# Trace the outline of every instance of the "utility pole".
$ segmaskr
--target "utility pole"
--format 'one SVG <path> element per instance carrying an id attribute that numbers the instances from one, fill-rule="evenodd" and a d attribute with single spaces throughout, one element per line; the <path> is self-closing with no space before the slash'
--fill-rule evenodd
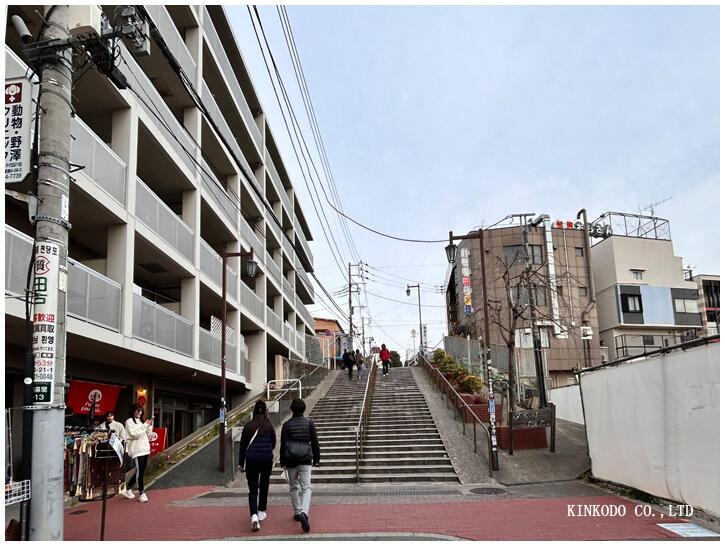
<path id="1" fill-rule="evenodd" d="M 532 270 L 532 257 L 530 251 L 528 237 L 528 226 L 522 230 L 522 241 L 525 253 L 526 263 L 528 300 L 531 319 L 531 325 L 534 350 L 535 364 L 540 401 L 540 408 L 547 408 L 546 392 L 544 380 L 544 374 L 541 350 L 541 346 L 540 333 L 536 325 L 535 314 L 535 309 L 534 292 L 531 280 Z"/>
<path id="2" fill-rule="evenodd" d="M 66 298 L 69 219 L 70 139 L 72 72 L 72 47 L 56 47 L 41 59 L 41 81 L 38 97 L 41 120 L 38 131 L 38 209 L 36 217 L 34 303 L 33 315 L 34 393 L 35 406 L 33 414 L 32 453 L 23 455 L 32 457 L 32 505 L 29 534 L 31 540 L 63 540 L 63 450 L 66 349 Z M 68 40 L 69 5 L 45 6 L 43 30 L 39 41 Z"/>
<path id="3" fill-rule="evenodd" d="M 352 349 L 353 322 L 352 292 L 351 269 L 351 263 L 348 263 L 348 279 L 349 313 L 349 330 L 348 337 L 350 341 L 350 345 L 347 349 Z"/>

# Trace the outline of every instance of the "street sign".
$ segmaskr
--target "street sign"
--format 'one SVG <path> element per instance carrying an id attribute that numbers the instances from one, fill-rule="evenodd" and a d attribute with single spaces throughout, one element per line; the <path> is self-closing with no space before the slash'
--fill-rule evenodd
<path id="1" fill-rule="evenodd" d="M 542 409 L 519 411 L 513 412 L 512 424 L 515 428 L 520 429 L 543 427 L 550 426 L 552 421 L 552 412 L 551 407 L 541 408 Z"/>
<path id="2" fill-rule="evenodd" d="M 31 107 L 32 85 L 28 77 L 5 79 L 5 184 L 22 182 L 30 170 L 31 154 Z"/>

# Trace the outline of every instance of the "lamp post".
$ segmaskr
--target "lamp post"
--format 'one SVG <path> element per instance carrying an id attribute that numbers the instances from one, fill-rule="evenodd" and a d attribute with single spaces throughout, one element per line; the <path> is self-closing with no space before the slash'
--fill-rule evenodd
<path id="1" fill-rule="evenodd" d="M 453 242 L 455 240 L 461 240 L 478 239 L 481 263 L 482 292 L 484 317 L 484 330 L 486 350 L 486 367 L 488 374 L 490 422 L 492 466 L 493 470 L 498 470 L 498 456 L 495 417 L 495 403 L 492 376 L 492 368 L 490 346 L 489 319 L 487 301 L 487 288 L 485 264 L 485 255 L 483 241 L 483 229 L 479 229 L 476 233 L 459 236 L 454 236 L 452 231 L 449 231 L 449 243 L 445 248 L 447 259 L 450 264 L 455 263 L 457 247 Z"/>
<path id="2" fill-rule="evenodd" d="M 223 474 L 225 471 L 225 429 L 226 407 L 226 334 L 227 312 L 227 259 L 233 257 L 248 257 L 249 259 L 246 265 L 247 269 L 247 276 L 255 278 L 258 270 L 257 264 L 254 260 L 253 249 L 248 252 L 239 252 L 229 253 L 225 248 L 222 253 L 222 321 L 221 344 L 221 386 L 219 435 L 219 469 Z"/>
<path id="3" fill-rule="evenodd" d="M 418 293 L 419 322 L 419 326 L 420 344 L 419 351 L 422 355 L 424 348 L 423 348 L 422 325 L 421 303 L 420 296 L 420 285 L 419 283 L 415 285 L 406 285 L 406 295 L 410 297 L 410 292 L 411 288 L 416 288 Z"/>

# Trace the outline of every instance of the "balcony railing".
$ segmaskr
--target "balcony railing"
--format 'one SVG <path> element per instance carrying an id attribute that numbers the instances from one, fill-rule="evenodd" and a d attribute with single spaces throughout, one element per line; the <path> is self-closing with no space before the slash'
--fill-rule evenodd
<path id="1" fill-rule="evenodd" d="M 236 101 L 249 132 L 258 149 L 262 151 L 262 137 L 257 126 L 248 104 L 236 78 L 236 73 L 233 69 L 227 57 L 226 52 L 217 33 L 208 10 L 204 8 L 203 22 L 202 26 L 208 40 L 210 49 L 215 53 L 219 63 L 220 71 L 225 77 L 232 95 Z"/>
<path id="2" fill-rule="evenodd" d="M 215 336 L 209 331 L 200 327 L 199 330 L 199 360 L 221 369 L 221 339 Z M 227 342 L 226 345 L 226 369 L 230 372 L 240 372 L 237 366 L 236 351 L 236 346 L 232 343 Z"/>
<path id="3" fill-rule="evenodd" d="M 309 327 L 314 331 L 314 320 L 312 316 L 303 303 L 299 296 L 295 296 L 296 308 L 298 314 Z"/>
<path id="4" fill-rule="evenodd" d="M 284 339 L 290 347 L 295 347 L 296 342 L 296 338 L 294 328 L 290 324 L 285 321 L 284 326 Z"/>
<path id="5" fill-rule="evenodd" d="M 262 322 L 264 322 L 264 308 L 265 306 L 263 300 L 250 288 L 242 281 L 240 281 L 240 304 L 242 308 L 247 310 L 254 316 Z"/>
<path id="6" fill-rule="evenodd" d="M 216 176 L 211 169 L 206 161 L 202 157 L 201 164 L 203 165 L 205 174 L 201 175 L 202 184 L 210 194 L 209 198 L 209 202 L 213 209 L 220 208 L 225 216 L 235 229 L 237 224 L 236 220 L 238 209 L 238 205 L 235 197 L 227 193 L 224 185 Z"/>
<path id="7" fill-rule="evenodd" d="M 293 215 L 294 210 L 288 196 L 277 170 L 268 151 L 265 150 L 265 160 L 273 185 L 280 196 L 280 198 L 289 215 Z"/>
<path id="8" fill-rule="evenodd" d="M 193 250 L 193 232 L 179 216 L 174 213 L 144 182 L 137 178 L 136 205 L 136 217 L 169 244 L 176 249 L 193 264 L 194 259 Z"/>
<path id="9" fill-rule="evenodd" d="M 295 296 L 294 290 L 292 286 L 283 275 L 282 279 L 283 289 L 285 295 L 292 304 L 295 300 L 294 296 Z"/>
<path id="10" fill-rule="evenodd" d="M 133 312 L 132 329 L 133 337 L 170 350 L 188 356 L 192 356 L 192 323 L 186 319 L 151 301 L 137 294 L 133 294 Z"/>
<path id="11" fill-rule="evenodd" d="M 144 6 L 152 20 L 157 27 L 165 42 L 171 52 L 192 83 L 195 81 L 196 65 L 182 37 L 179 33 L 169 13 L 163 5 L 147 5 Z"/>
<path id="12" fill-rule="evenodd" d="M 690 329 L 681 332 L 675 335 L 635 335 L 625 334 L 614 337 L 616 354 L 615 358 L 621 358 L 633 356 L 679 344 L 698 337 L 698 329 Z"/>
<path id="13" fill-rule="evenodd" d="M 96 272 L 73 259 L 68 259 L 67 313 L 71 316 L 115 331 L 120 332 L 122 288 L 120 284 Z M 26 277 L 33 245 L 33 239 L 10 226 L 5 225 L 5 292 L 15 295 L 25 295 Z"/>
<path id="14" fill-rule="evenodd" d="M 287 255 L 290 262 L 294 267 L 296 262 L 295 257 L 296 255 L 294 251 L 294 247 L 292 243 L 288 237 L 283 233 L 281 237 L 282 243 L 282 247 Z"/>
<path id="15" fill-rule="evenodd" d="M 297 332 L 296 335 L 296 348 L 297 352 L 300 356 L 304 358 L 305 356 L 305 338 L 304 334 Z"/>
<path id="16" fill-rule="evenodd" d="M 300 223 L 297 217 L 295 215 L 294 222 L 295 232 L 295 236 L 296 240 L 302 248 L 308 259 L 311 265 L 313 262 L 313 256 L 311 252 L 310 248 L 303 231 Z"/>
<path id="17" fill-rule="evenodd" d="M 267 268 L 270 277 L 271 277 L 275 280 L 277 284 L 281 284 L 281 273 L 280 269 L 277 265 L 272 257 L 269 253 L 265 253 L 265 264 Z"/>
<path id="18" fill-rule="evenodd" d="M 223 260 L 204 239 L 200 239 L 200 269 L 216 286 L 221 288 L 222 274 L 222 266 Z M 237 273 L 227 264 L 227 294 L 236 298 Z"/>
<path id="19" fill-rule="evenodd" d="M 267 313 L 266 323 L 277 336 L 281 339 L 283 339 L 282 321 L 280 317 L 272 310 L 269 307 L 266 309 Z"/>
<path id="20" fill-rule="evenodd" d="M 126 165 L 91 129 L 77 117 L 72 117 L 71 122 L 71 146 L 70 159 L 73 164 L 85 166 L 82 172 L 121 205 L 125 205 L 126 185 Z"/>
<path id="21" fill-rule="evenodd" d="M 306 272 L 302 270 L 296 270 L 297 275 L 296 276 L 299 283 L 301 283 L 310 296 L 314 298 L 314 291 L 310 282 L 308 276 Z"/>
<path id="22" fill-rule="evenodd" d="M 241 223 L 241 229 L 240 229 L 242 236 L 250 245 L 254 251 L 257 261 L 263 254 L 263 246 L 257 234 L 248 221 L 242 216 Z"/>
<path id="23" fill-rule="evenodd" d="M 281 246 L 282 231 L 280 226 L 275 219 L 277 217 L 273 213 L 268 210 L 264 212 L 267 222 L 267 224 Z"/>

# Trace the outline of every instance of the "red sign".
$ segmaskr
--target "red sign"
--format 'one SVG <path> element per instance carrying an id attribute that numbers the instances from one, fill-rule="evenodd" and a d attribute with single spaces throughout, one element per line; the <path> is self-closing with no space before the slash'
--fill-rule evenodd
<path id="1" fill-rule="evenodd" d="M 161 452 L 166 448 L 167 436 L 167 428 L 154 428 L 149 439 L 150 447 L 150 457 Z"/>
<path id="2" fill-rule="evenodd" d="M 96 415 L 103 414 L 109 411 L 114 411 L 117 400 L 121 387 L 117 386 L 93 383 L 75 380 L 73 380 L 68 391 L 67 401 L 67 405 L 73 408 L 74 413 L 79 414 L 88 414 L 92 403 L 95 403 L 94 414 Z"/>
<path id="3" fill-rule="evenodd" d="M 145 407 L 147 401 L 145 396 L 141 395 L 137 397 L 137 403 L 142 406 Z"/>
<path id="4" fill-rule="evenodd" d="M 470 276 L 464 276 L 463 279 L 463 285 L 466 286 L 470 286 Z"/>
<path id="5" fill-rule="evenodd" d="M 5 104 L 17 104 L 22 102 L 22 85 L 17 83 L 11 83 L 5 85 Z"/>

